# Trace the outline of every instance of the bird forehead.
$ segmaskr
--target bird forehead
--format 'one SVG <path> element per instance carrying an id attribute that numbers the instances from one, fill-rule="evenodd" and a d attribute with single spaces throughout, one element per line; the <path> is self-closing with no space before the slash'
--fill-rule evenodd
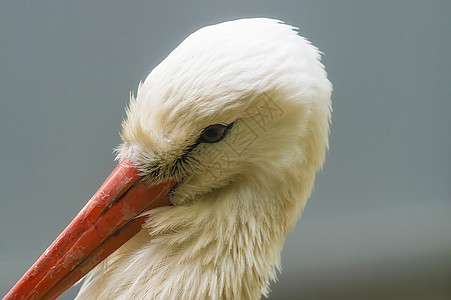
<path id="1" fill-rule="evenodd" d="M 160 144 L 160 148 L 166 145 L 175 145 L 183 143 L 197 134 L 206 126 L 219 123 L 229 124 L 241 116 L 253 105 L 258 96 L 276 90 L 288 89 L 295 90 L 294 94 L 299 93 L 299 87 L 304 88 L 303 95 L 314 85 L 314 80 L 304 80 L 311 77 L 301 75 L 311 62 L 316 62 L 317 51 L 294 32 L 291 26 L 281 24 L 274 20 L 260 19 L 227 22 L 203 28 L 189 36 L 156 67 L 139 87 L 136 98 L 131 100 L 129 117 L 124 126 L 135 132 L 139 126 L 143 134 L 134 136 L 145 136 L 147 145 L 156 143 Z"/>
<path id="2" fill-rule="evenodd" d="M 249 20 L 227 22 L 217 25 L 204 28 L 196 32 L 183 41 L 170 55 L 153 70 L 139 88 L 136 101 L 140 113 L 148 124 L 143 126 L 150 128 L 164 127 L 168 130 L 173 130 L 177 126 L 184 127 L 188 124 L 193 127 L 205 126 L 214 119 L 223 119 L 216 122 L 231 118 L 231 114 L 249 105 L 249 101 L 253 94 L 260 94 L 271 88 L 271 84 L 275 84 L 274 77 L 280 77 L 281 70 L 277 66 L 284 62 L 280 58 L 286 60 L 292 56 L 286 54 L 288 47 L 282 45 L 287 44 L 287 39 L 297 35 L 293 32 L 292 27 L 279 24 L 275 26 L 276 20 Z"/>

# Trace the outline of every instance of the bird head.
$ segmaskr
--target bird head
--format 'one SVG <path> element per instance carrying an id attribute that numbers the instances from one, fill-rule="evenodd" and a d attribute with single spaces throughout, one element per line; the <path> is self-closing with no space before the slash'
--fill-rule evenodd
<path id="1" fill-rule="evenodd" d="M 227 214 L 232 210 L 268 220 L 273 229 L 285 233 L 294 226 L 312 190 L 316 172 L 322 167 L 327 149 L 331 111 L 330 97 L 332 88 L 320 59 L 318 50 L 295 32 L 293 27 L 268 19 L 244 19 L 202 28 L 188 37 L 154 69 L 131 96 L 126 118 L 122 125 L 122 142 L 116 150 L 119 166 L 78 216 L 22 279 L 22 283 L 10 295 L 34 295 L 52 297 L 59 294 L 83 276 L 98 263 L 139 231 L 147 216 L 155 216 L 160 209 L 171 210 L 200 204 L 207 212 L 198 212 L 213 218 Z M 106 231 L 83 241 L 92 226 Z M 215 202 L 215 212 L 210 214 L 207 209 Z M 144 199 L 138 207 L 134 200 Z M 125 216 L 124 210 L 133 211 Z M 98 223 L 105 218 L 107 223 Z"/>
<path id="2" fill-rule="evenodd" d="M 132 96 L 126 119 L 122 127 L 123 144 L 117 150 L 119 159 L 131 158 L 149 181 L 174 178 L 178 183 L 171 196 L 171 203 L 180 204 L 196 201 L 198 196 L 225 187 L 232 182 L 247 179 L 266 184 L 285 178 L 285 172 L 298 173 L 312 168 L 316 171 L 323 163 L 328 140 L 331 86 L 319 58 L 318 51 L 295 33 L 292 27 L 264 19 L 250 19 L 229 22 L 203 28 L 187 38 L 158 66 L 153 70 L 139 87 L 136 96 Z M 289 170 L 296 167 L 302 170 Z"/>

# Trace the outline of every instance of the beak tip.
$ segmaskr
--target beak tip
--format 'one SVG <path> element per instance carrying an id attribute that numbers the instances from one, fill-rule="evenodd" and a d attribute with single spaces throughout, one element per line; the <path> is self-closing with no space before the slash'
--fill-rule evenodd
<path id="1" fill-rule="evenodd" d="M 99 263 L 141 230 L 146 217 L 139 217 L 143 212 L 161 206 L 170 205 L 167 194 L 176 183 L 172 180 L 156 185 L 150 186 L 141 181 L 141 173 L 130 160 L 122 160 L 96 193 L 80 212 L 9 292 L 3 300 L 24 299 L 54 299 L 83 277 Z"/>

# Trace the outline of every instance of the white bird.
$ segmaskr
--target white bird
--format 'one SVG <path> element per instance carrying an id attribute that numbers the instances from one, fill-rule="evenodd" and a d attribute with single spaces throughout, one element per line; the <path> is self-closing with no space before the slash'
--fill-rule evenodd
<path id="1" fill-rule="evenodd" d="M 280 267 L 280 255 L 287 234 L 296 223 L 312 191 L 316 174 L 322 167 L 328 146 L 332 86 L 321 62 L 319 51 L 290 26 L 275 20 L 259 18 L 232 21 L 202 28 L 188 37 L 139 85 L 136 96 L 132 95 L 122 131 L 123 142 L 117 149 L 120 164 L 82 211 L 4 299 L 47 299 L 56 297 L 101 261 L 86 278 L 77 299 L 257 299 L 269 293 L 269 282 L 276 280 L 276 272 Z"/>

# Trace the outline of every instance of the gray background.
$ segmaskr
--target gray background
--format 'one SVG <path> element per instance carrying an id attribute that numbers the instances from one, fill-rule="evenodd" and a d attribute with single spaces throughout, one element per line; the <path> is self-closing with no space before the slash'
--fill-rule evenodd
<path id="1" fill-rule="evenodd" d="M 283 254 L 283 270 L 278 283 L 272 285 L 271 299 L 451 299 L 451 117 L 451 59 L 451 1 L 303 1 L 215 2 L 211 1 L 165 2 L 100 1 L 79 3 L 1 1 L 0 9 L 0 295 L 4 294 L 80 209 L 115 165 L 111 151 L 120 141 L 118 133 L 130 90 L 135 90 L 139 81 L 191 32 L 206 25 L 243 17 L 266 16 L 280 19 L 299 27 L 301 32 L 325 53 L 324 62 L 334 85 L 331 145 L 324 171 L 318 178 L 316 187 L 301 221 L 289 236 Z M 73 288 L 61 298 L 70 300 L 77 291 Z"/>

